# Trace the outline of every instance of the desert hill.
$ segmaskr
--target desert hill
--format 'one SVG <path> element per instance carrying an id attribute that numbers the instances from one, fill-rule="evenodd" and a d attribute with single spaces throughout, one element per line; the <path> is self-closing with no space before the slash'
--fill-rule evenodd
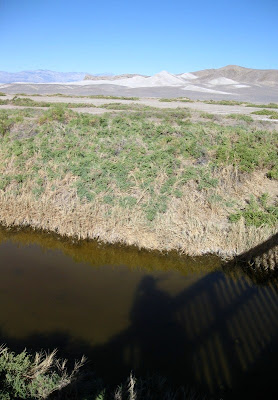
<path id="1" fill-rule="evenodd" d="M 278 70 L 265 70 L 251 69 L 233 65 L 229 65 L 218 69 L 208 69 L 200 71 L 175 74 L 165 71 L 149 76 L 138 74 L 126 74 L 116 75 L 110 74 L 64 73 L 43 70 L 33 71 L 27 71 L 16 74 L 0 73 L 0 91 L 7 93 L 65 93 L 75 95 L 89 95 L 93 94 L 123 96 L 152 97 L 188 97 L 192 99 L 234 99 L 238 101 L 278 102 Z"/>
<path id="2" fill-rule="evenodd" d="M 100 81 L 97 83 L 109 83 L 110 80 L 124 86 L 133 87 L 172 86 L 183 86 L 187 84 L 201 85 L 218 86 L 228 86 L 233 85 L 238 88 L 240 88 L 238 85 L 256 84 L 261 85 L 274 86 L 278 85 L 278 70 L 264 70 L 254 69 L 233 65 L 229 65 L 224 67 L 216 69 L 209 69 L 192 72 L 187 72 L 175 75 L 165 71 L 163 71 L 152 76 L 148 76 L 137 74 L 128 74 L 105 76 L 100 76 L 86 75 L 85 80 L 90 81 Z"/>
<path id="3" fill-rule="evenodd" d="M 247 83 L 270 84 L 274 84 L 278 85 L 278 70 L 272 69 L 263 70 L 247 68 L 239 66 L 233 65 L 229 65 L 218 69 L 208 69 L 195 72 L 193 74 L 203 81 L 208 81 L 221 78 L 225 78 L 234 80 L 241 83 Z"/>
<path id="4" fill-rule="evenodd" d="M 132 78 L 136 76 L 148 77 L 146 75 L 136 74 L 130 74 L 112 75 L 96 75 L 86 74 L 84 78 L 84 80 L 112 80 L 110 81 L 121 79 Z"/>

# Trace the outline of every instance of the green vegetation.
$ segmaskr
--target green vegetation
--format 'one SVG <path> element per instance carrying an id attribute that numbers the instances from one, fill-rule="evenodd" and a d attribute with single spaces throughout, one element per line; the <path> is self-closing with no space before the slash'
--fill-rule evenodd
<path id="1" fill-rule="evenodd" d="M 14 96 L 11 100 L 5 99 L 7 100 L 0 100 L 0 105 L 8 105 L 8 104 L 17 106 L 32 107 L 40 107 L 47 108 L 57 106 L 57 107 L 74 108 L 92 108 L 97 107 L 90 103 L 68 103 L 60 102 L 54 103 L 56 102 L 35 101 L 29 98 L 21 97 Z M 105 104 L 101 106 L 102 108 L 113 109 L 124 109 L 129 109 L 133 105 L 118 103 L 108 103 L 110 104 Z M 87 96 L 90 98 L 104 98 L 113 99 L 117 98 L 122 100 L 123 99 L 111 96 Z M 124 98 L 127 100 L 135 100 L 138 98 Z M 146 106 L 138 104 L 138 108 L 143 107 L 147 107 Z M 72 95 L 67 97 L 73 97 Z"/>
<path id="2" fill-rule="evenodd" d="M 278 119 L 278 112 L 270 110 L 262 109 L 264 110 L 256 111 L 252 112 L 252 114 L 257 115 L 264 115 L 269 116 L 270 119 Z"/>
<path id="3" fill-rule="evenodd" d="M 70 375 L 66 369 L 66 364 L 64 360 L 56 359 L 56 351 L 49 354 L 43 353 L 37 353 L 33 356 L 29 354 L 25 350 L 18 355 L 10 351 L 5 346 L 0 346 L 0 396 L 1 400 L 27 399 L 46 399 L 49 395 L 62 389 L 71 383 L 75 378 L 79 370 L 85 362 L 84 358 L 78 363 L 76 363 Z"/>
<path id="4" fill-rule="evenodd" d="M 80 96 L 83 97 L 87 97 L 93 99 L 108 99 L 123 100 L 138 101 L 141 99 L 138 97 L 131 97 L 123 96 L 101 95 L 90 95 L 88 96 Z"/>
<path id="5" fill-rule="evenodd" d="M 51 94 L 43 94 L 45 95 L 37 94 L 36 94 L 17 93 L 17 96 L 26 96 L 35 97 L 39 96 L 50 97 L 57 97 L 76 98 L 81 98 L 100 99 L 107 99 L 124 100 L 137 101 L 141 99 L 138 97 L 119 96 L 107 95 L 72 95 L 59 93 Z"/>
<path id="6" fill-rule="evenodd" d="M 166 212 L 170 198 L 181 197 L 184 185 L 195 180 L 200 190 L 218 186 L 215 171 L 222 166 L 233 165 L 243 171 L 250 172 L 256 169 L 268 168 L 270 173 L 277 164 L 277 155 L 275 149 L 278 137 L 269 132 L 252 132 L 240 127 L 223 127 L 213 124 L 206 130 L 202 124 L 195 124 L 183 119 L 188 118 L 188 112 L 184 109 L 155 111 L 143 106 L 141 112 L 127 113 L 117 116 L 108 115 L 94 116 L 87 114 L 76 114 L 60 105 L 49 109 L 39 117 L 39 133 L 34 137 L 19 140 L 15 140 L 6 136 L 1 145 L 1 152 L 8 158 L 16 156 L 16 171 L 14 175 L 8 173 L 4 174 L 1 185 L 3 190 L 11 182 L 22 182 L 27 175 L 34 183 L 33 191 L 37 196 L 44 192 L 46 181 L 61 179 L 69 172 L 77 178 L 74 185 L 81 200 L 92 201 L 96 195 L 102 193 L 104 203 L 130 208 L 137 204 L 138 199 L 132 192 L 135 184 L 139 185 L 141 191 L 149 193 L 148 200 L 140 203 L 149 221 L 154 220 L 157 214 Z M 1 113 L 2 131 L 7 132 L 14 121 Z M 107 109 L 127 106 L 122 104 L 115 103 L 104 105 Z M 32 170 L 26 163 L 26 159 L 33 159 Z M 160 120 L 159 124 L 151 121 L 154 117 Z M 159 183 L 161 174 L 165 174 L 163 180 Z M 171 122 L 174 118 L 175 127 Z"/>
<path id="7" fill-rule="evenodd" d="M 14 98 L 10 100 L 6 100 L 5 104 L 9 104 L 18 106 L 31 107 L 40 107 L 47 108 L 57 106 L 57 107 L 76 108 L 80 108 L 87 107 L 91 108 L 96 107 L 92 104 L 88 103 L 65 103 L 61 102 L 55 103 L 53 102 L 35 101 L 29 98 L 24 98 L 15 96 Z"/>
<path id="8" fill-rule="evenodd" d="M 6 94 L 2 92 L 0 92 L 0 96 L 6 96 Z"/>
<path id="9" fill-rule="evenodd" d="M 56 359 L 56 351 L 49 354 L 43 352 L 32 355 L 25 350 L 18 354 L 16 354 L 4 346 L 0 346 L 0 400 L 30 400 L 41 399 L 64 400 L 102 400 L 106 399 L 115 400 L 151 400 L 155 398 L 162 400 L 169 400 L 173 399 L 190 400 L 197 399 L 197 393 L 187 391 L 182 387 L 176 389 L 170 387 L 166 380 L 158 376 L 141 379 L 136 379 L 131 373 L 124 383 L 119 384 L 115 387 L 106 387 L 100 379 L 88 367 L 84 369 L 85 358 L 83 357 L 80 361 L 75 363 L 70 373 L 66 370 L 67 360 Z"/>
<path id="10" fill-rule="evenodd" d="M 243 114 L 230 114 L 225 116 L 227 117 L 225 118 L 232 119 L 233 119 L 241 121 L 249 122 L 253 122 L 253 118 L 251 116 Z"/>
<path id="11" fill-rule="evenodd" d="M 277 163 L 268 171 L 267 176 L 268 178 L 278 180 L 278 167 Z"/>
<path id="12" fill-rule="evenodd" d="M 9 104 L 9 100 L 8 99 L 4 100 L 0 99 L 0 105 L 5 105 Z"/>
<path id="13" fill-rule="evenodd" d="M 162 102 L 193 102 L 193 101 L 187 98 L 179 97 L 181 98 L 160 98 L 159 101 Z"/>
<path id="14" fill-rule="evenodd" d="M 23 121 L 23 117 L 19 115 L 14 115 L 14 116 L 9 118 L 9 114 L 4 110 L 0 110 L 0 137 L 3 136 L 8 133 L 14 124 L 18 122 L 22 122 Z"/>
<path id="15" fill-rule="evenodd" d="M 201 118 L 210 119 L 212 120 L 215 119 L 215 114 L 213 114 L 205 112 L 201 112 L 200 115 Z"/>
<path id="16" fill-rule="evenodd" d="M 56 97 L 62 97 L 77 98 L 81 98 L 100 99 L 107 99 L 124 100 L 137 101 L 141 99 L 138 97 L 119 96 L 107 95 L 82 95 L 76 96 L 77 95 L 72 95 L 57 93 L 55 94 L 48 94 L 45 96 L 51 97 L 55 96 Z M 37 95 L 32 95 L 35 96 Z"/>
<path id="17" fill-rule="evenodd" d="M 273 205 L 269 205 L 268 200 L 269 196 L 265 192 L 257 201 L 254 196 L 251 196 L 250 200 L 247 205 L 244 209 L 230 215 L 230 222 L 237 222 L 240 218 L 244 218 L 246 225 L 249 226 L 254 225 L 255 227 L 259 227 L 263 225 L 267 225 L 274 226 L 278 223 L 278 203 Z"/>
<path id="18" fill-rule="evenodd" d="M 207 100 L 209 101 L 204 101 L 204 103 L 209 104 L 227 105 L 233 106 L 236 105 L 240 105 L 244 104 L 244 102 L 232 100 Z"/>
<path id="19" fill-rule="evenodd" d="M 20 215 L 12 220 L 21 222 L 20 208 L 17 204 L 18 199 L 27 203 L 29 207 L 34 207 L 34 220 L 47 213 L 36 208 L 43 204 L 49 206 L 47 221 L 41 222 L 41 226 L 58 232 L 61 228 L 60 221 L 64 219 L 62 234 L 84 237 L 95 237 L 91 227 L 95 224 L 95 212 L 102 228 L 95 228 L 97 232 L 108 226 L 102 239 L 110 241 L 111 237 L 131 243 L 140 243 L 139 231 L 148 233 L 153 239 L 148 241 L 153 248 L 165 249 L 164 231 L 167 235 L 167 246 L 189 252 L 188 235 L 192 246 L 191 255 L 196 251 L 196 236 L 190 234 L 198 225 L 206 238 L 216 234 L 215 243 L 222 243 L 223 237 L 215 227 L 216 220 L 225 227 L 231 213 L 238 214 L 236 207 L 244 201 L 243 194 L 249 187 L 246 182 L 260 175 L 269 188 L 278 177 L 278 162 L 277 158 L 278 134 L 272 130 L 261 130 L 254 128 L 254 124 L 230 124 L 224 116 L 225 124 L 219 123 L 221 116 L 202 114 L 207 120 L 195 122 L 187 108 L 154 108 L 140 104 L 107 103 L 102 106 L 107 112 L 100 115 L 73 112 L 67 105 L 58 103 L 45 111 L 37 108 L 30 109 L 0 110 L 0 169 L 1 177 L 0 184 L 1 218 L 10 218 L 11 201 L 14 201 L 14 212 Z M 89 223 L 78 224 L 81 212 L 88 213 L 83 218 Z M 264 189 L 261 179 L 259 186 L 253 189 L 255 194 Z M 197 254 L 203 251 L 204 243 L 201 236 Z M 51 213 L 58 203 L 61 214 L 57 221 L 57 209 Z M 77 215 L 67 220 L 69 209 Z M 110 110 L 122 110 L 120 114 L 108 112 Z M 211 224 L 206 223 L 210 211 Z M 3 205 L 6 200 L 8 205 L 5 212 Z M 237 185 L 245 188 L 238 192 Z M 209 235 L 205 229 L 211 226 Z M 119 226 L 123 229 L 118 236 Z M 161 236 L 157 240 L 156 231 Z M 190 232 L 186 236 L 183 231 Z"/>
<path id="20" fill-rule="evenodd" d="M 278 104 L 274 103 L 264 104 L 259 104 L 250 103 L 246 104 L 246 107 L 250 107 L 263 108 L 272 108 L 276 109 L 278 108 Z"/>
<path id="21" fill-rule="evenodd" d="M 146 110 L 150 107 L 140 104 L 132 104 L 114 103 L 106 103 L 108 104 L 103 104 L 98 107 L 103 108 L 104 108 L 108 110 Z"/>

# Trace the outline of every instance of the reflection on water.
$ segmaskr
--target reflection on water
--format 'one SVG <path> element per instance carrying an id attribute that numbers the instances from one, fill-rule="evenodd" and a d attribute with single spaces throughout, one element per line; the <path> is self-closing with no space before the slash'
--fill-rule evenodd
<path id="1" fill-rule="evenodd" d="M 28 232 L 8 232 L 2 229 L 0 233 L 0 329 L 3 341 L 16 350 L 25 347 L 34 349 L 58 347 L 65 356 L 79 356 L 84 353 L 90 358 L 97 373 L 109 382 L 119 382 L 133 369 L 137 375 L 157 372 L 175 382 L 189 385 L 207 393 L 225 398 L 276 398 L 275 378 L 278 365 L 277 359 L 278 341 L 278 298 L 276 281 L 258 287 L 248 276 L 238 273 L 226 275 L 220 266 L 218 259 L 210 258 L 192 260 L 174 255 L 164 256 L 131 249 L 111 247 L 99 247 L 95 243 L 71 244 L 48 235 Z"/>

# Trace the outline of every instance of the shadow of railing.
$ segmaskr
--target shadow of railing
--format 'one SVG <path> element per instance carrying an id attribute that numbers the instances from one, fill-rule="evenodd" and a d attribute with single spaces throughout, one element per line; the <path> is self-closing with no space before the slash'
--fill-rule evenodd
<path id="1" fill-rule="evenodd" d="M 270 274 L 275 274 L 278 270 L 278 232 L 264 242 L 241 254 L 236 257 L 225 264 L 224 263 L 224 268 L 232 268 L 238 266 L 246 270 Z"/>
<path id="2" fill-rule="evenodd" d="M 257 394 L 265 394 L 268 399 L 272 399 L 272 385 L 276 391 L 276 372 L 278 368 L 278 360 L 276 356 L 278 349 L 278 301 L 277 288 L 270 285 L 257 287 L 247 276 L 239 276 L 235 280 L 219 271 L 206 275 L 176 295 L 170 295 L 159 287 L 159 280 L 149 275 L 143 277 L 136 289 L 129 313 L 129 326 L 100 345 L 93 346 L 89 343 L 72 337 L 68 334 L 59 332 L 51 332 L 45 335 L 35 335 L 19 340 L 2 336 L 0 342 L 4 342 L 14 349 L 20 350 L 26 347 L 34 350 L 58 347 L 61 356 L 69 358 L 79 358 L 84 353 L 91 361 L 92 367 L 103 380 L 113 385 L 123 381 L 132 369 L 136 376 L 147 376 L 155 373 L 166 377 L 171 385 L 189 385 L 198 389 L 203 393 L 218 395 L 225 400 L 235 398 L 240 399 L 253 398 Z M 93 317 L 88 315 L 88 327 Z M 261 379 L 254 380 L 254 374 Z"/>

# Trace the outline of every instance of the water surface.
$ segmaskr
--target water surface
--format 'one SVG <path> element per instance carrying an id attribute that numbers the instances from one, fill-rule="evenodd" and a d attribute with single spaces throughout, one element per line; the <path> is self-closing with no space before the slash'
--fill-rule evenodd
<path id="1" fill-rule="evenodd" d="M 83 353 L 89 358 L 94 369 L 107 383 L 119 383 L 133 370 L 137 376 L 155 372 L 167 377 L 170 383 L 188 385 L 214 398 L 231 399 L 277 398 L 276 383 L 278 340 L 278 303 L 277 284 L 275 280 L 259 285 L 242 272 L 229 272 L 221 267 L 219 258 L 211 257 L 191 259 L 173 254 L 163 255 L 130 248 L 111 246 L 101 246 L 93 242 L 71 243 L 58 237 L 26 230 L 14 231 L 0 228 L 0 341 L 8 344 L 12 349 L 19 350 L 26 347 L 33 350 L 58 348 L 61 356 L 80 357 Z"/>

